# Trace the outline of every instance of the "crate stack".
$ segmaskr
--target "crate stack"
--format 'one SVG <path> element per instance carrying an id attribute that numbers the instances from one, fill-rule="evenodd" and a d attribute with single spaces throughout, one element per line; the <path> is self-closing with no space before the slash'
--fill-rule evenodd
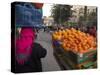
<path id="1" fill-rule="evenodd" d="M 81 69 L 96 68 L 97 66 L 97 50 L 95 49 L 86 50 L 88 51 L 83 53 L 77 52 L 72 51 L 74 50 L 66 50 L 62 45 L 62 40 L 57 40 L 52 38 L 52 43 L 54 50 L 54 55 L 61 67 L 62 68 L 66 70 L 67 69 L 71 70 L 72 69 Z"/>

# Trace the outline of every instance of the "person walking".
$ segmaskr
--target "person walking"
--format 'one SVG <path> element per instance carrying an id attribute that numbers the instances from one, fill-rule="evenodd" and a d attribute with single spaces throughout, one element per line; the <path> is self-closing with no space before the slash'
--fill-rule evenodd
<path id="1" fill-rule="evenodd" d="M 18 38 L 16 38 L 16 49 L 15 53 L 16 51 L 15 57 L 16 57 L 15 72 L 18 73 L 34 72 L 42 72 L 42 67 L 41 58 L 45 57 L 47 53 L 46 49 L 42 47 L 39 43 L 35 43 L 34 41 L 35 37 L 35 33 L 33 29 L 34 28 L 30 28 L 24 27 L 23 28 L 22 27 Z"/>

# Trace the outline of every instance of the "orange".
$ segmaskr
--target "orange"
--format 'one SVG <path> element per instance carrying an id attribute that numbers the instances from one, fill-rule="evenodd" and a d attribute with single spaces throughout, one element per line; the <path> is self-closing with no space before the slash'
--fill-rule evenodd
<path id="1" fill-rule="evenodd" d="M 70 49 L 72 51 L 84 53 L 82 52 L 86 52 L 88 49 L 92 48 L 96 48 L 96 38 L 95 38 L 89 34 L 87 34 L 83 32 L 82 32 L 79 30 L 77 30 L 73 28 L 69 29 L 68 29 L 56 31 L 53 33 L 52 38 L 56 40 L 60 40 L 63 44 L 62 43 L 62 47 L 64 47 L 64 49 L 68 50 L 66 49 Z"/>

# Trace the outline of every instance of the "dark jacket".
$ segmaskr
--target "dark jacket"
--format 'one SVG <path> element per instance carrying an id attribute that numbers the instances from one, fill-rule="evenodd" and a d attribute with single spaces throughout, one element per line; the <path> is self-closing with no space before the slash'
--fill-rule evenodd
<path id="1" fill-rule="evenodd" d="M 40 44 L 36 43 L 34 43 L 33 50 L 32 51 L 32 55 L 31 55 L 29 60 L 23 65 L 21 65 L 16 62 L 15 68 L 15 72 L 18 73 L 32 72 L 41 72 L 42 71 L 42 67 L 41 58 L 45 57 L 47 52 Z"/>

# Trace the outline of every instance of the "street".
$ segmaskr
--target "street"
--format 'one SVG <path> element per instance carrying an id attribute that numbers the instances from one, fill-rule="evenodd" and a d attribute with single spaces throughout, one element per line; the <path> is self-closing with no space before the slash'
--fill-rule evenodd
<path id="1" fill-rule="evenodd" d="M 43 71 L 60 71 L 60 68 L 53 55 L 53 50 L 51 41 L 51 37 L 50 33 L 42 31 L 39 31 L 36 41 L 36 42 L 41 44 L 47 51 L 47 54 L 45 58 L 42 58 L 42 65 Z"/>

